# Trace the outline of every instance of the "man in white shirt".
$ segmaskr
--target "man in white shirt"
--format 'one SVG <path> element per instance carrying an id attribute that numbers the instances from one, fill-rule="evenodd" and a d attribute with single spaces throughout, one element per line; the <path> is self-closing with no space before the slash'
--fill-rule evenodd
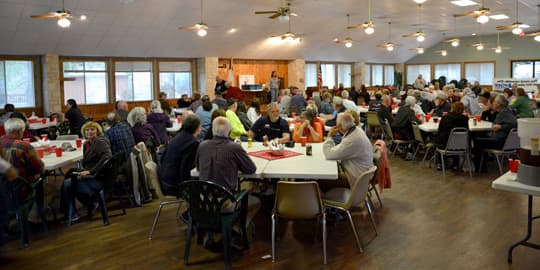
<path id="1" fill-rule="evenodd" d="M 352 101 L 347 98 L 349 98 L 349 94 L 348 91 L 344 90 L 343 90 L 341 94 L 342 98 L 342 103 L 346 110 L 352 110 L 356 112 L 358 114 L 360 114 L 360 111 L 356 104 Z"/>
<path id="2" fill-rule="evenodd" d="M 362 129 L 357 127 L 354 122 L 354 118 L 349 113 L 339 113 L 337 119 L 337 124 L 328 133 L 327 139 L 323 144 L 323 152 L 327 160 L 339 160 L 344 173 L 340 173 L 338 180 L 324 181 L 323 189 L 334 187 L 352 187 L 358 176 L 370 169 L 373 165 L 373 149 L 370 141 Z M 337 146 L 332 137 L 338 132 L 343 134 L 341 141 Z"/>

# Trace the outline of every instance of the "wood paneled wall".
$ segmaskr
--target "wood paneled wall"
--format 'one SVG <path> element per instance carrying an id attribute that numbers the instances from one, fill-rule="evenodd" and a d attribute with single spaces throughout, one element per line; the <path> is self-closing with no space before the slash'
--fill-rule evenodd
<path id="1" fill-rule="evenodd" d="M 288 60 L 260 60 L 238 59 L 233 59 L 232 68 L 233 66 L 233 71 L 234 85 L 240 87 L 238 80 L 238 75 L 255 75 L 255 84 L 267 84 L 273 70 L 277 72 L 278 77 L 283 78 L 284 83 L 283 87 L 288 87 Z M 224 68 L 218 68 L 218 74 L 227 81 L 230 66 L 230 59 L 219 59 L 219 67 L 227 66 Z"/>

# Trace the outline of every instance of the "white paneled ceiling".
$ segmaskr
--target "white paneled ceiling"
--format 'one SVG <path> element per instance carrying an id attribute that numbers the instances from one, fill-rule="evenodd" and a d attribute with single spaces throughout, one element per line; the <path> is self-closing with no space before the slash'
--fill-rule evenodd
<path id="1" fill-rule="evenodd" d="M 277 10 L 283 0 L 204 0 L 204 22 L 209 25 L 208 35 L 204 38 L 197 36 L 194 31 L 178 30 L 179 26 L 191 25 L 200 22 L 200 0 L 65 0 L 65 8 L 75 15 L 85 14 L 88 20 L 82 21 L 74 17 L 70 28 L 61 29 L 53 19 L 31 19 L 30 15 L 45 13 L 61 9 L 62 0 L 0 0 L 0 54 L 40 54 L 51 53 L 63 55 L 95 56 L 152 57 L 191 57 L 212 56 L 260 59 L 264 58 L 279 59 L 302 58 L 308 60 L 359 61 L 388 63 L 403 62 L 416 54 L 409 49 L 420 45 L 427 48 L 446 38 L 469 36 L 474 32 L 482 35 L 497 33 L 495 26 L 515 23 L 515 0 L 485 0 L 485 6 L 491 9 L 492 13 L 504 13 L 510 17 L 504 20 L 491 20 L 486 24 L 478 24 L 471 16 L 454 19 L 453 14 L 469 12 L 481 6 L 458 7 L 447 0 L 427 0 L 422 7 L 423 26 L 418 26 L 417 5 L 413 0 L 372 0 L 372 16 L 377 29 L 373 35 L 366 35 L 362 29 L 346 29 L 347 19 L 345 14 L 350 14 L 351 24 L 361 24 L 368 19 L 367 0 L 291 0 L 291 9 L 300 16 L 291 18 L 292 32 L 302 35 L 302 43 L 272 43 L 269 36 L 282 34 L 288 31 L 288 24 L 277 19 L 272 20 L 266 15 L 254 15 L 255 10 Z M 519 0 L 519 21 L 530 25 L 528 33 L 538 29 L 538 0 Z M 426 41 L 420 44 L 413 38 L 402 38 L 401 35 L 418 31 L 420 27 L 426 34 Z M 350 36 L 354 42 L 351 48 L 332 42 L 334 38 L 344 39 Z M 392 53 L 375 46 L 389 41 L 398 45 Z M 393 23 L 390 37 L 387 24 L 388 20 Z M 533 42 L 532 38 L 524 37 L 522 42 Z M 237 28 L 235 33 L 228 33 L 229 28 Z"/>

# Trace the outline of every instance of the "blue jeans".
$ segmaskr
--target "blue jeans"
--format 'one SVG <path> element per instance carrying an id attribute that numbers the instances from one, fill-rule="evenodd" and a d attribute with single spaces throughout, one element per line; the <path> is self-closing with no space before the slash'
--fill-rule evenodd
<path id="1" fill-rule="evenodd" d="M 271 102 L 277 102 L 277 98 L 279 93 L 279 89 L 277 88 L 271 88 Z"/>

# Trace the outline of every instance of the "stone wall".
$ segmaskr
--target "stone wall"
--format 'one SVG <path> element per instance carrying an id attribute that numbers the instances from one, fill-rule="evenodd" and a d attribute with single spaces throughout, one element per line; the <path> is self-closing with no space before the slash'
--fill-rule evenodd
<path id="1" fill-rule="evenodd" d="M 300 89 L 306 90 L 305 89 L 305 60 L 301 59 L 297 59 L 289 61 L 288 66 L 288 85 L 291 86 L 296 86 Z"/>
<path id="2" fill-rule="evenodd" d="M 352 84 L 354 86 L 358 89 L 365 81 L 365 62 L 355 62 L 353 65 Z"/>
<path id="3" fill-rule="evenodd" d="M 205 85 L 206 93 L 212 100 L 215 96 L 214 90 L 216 82 L 215 80 L 218 73 L 218 57 L 204 57 L 205 75 Z"/>
<path id="4" fill-rule="evenodd" d="M 47 115 L 52 112 L 61 112 L 62 110 L 63 101 L 61 99 L 61 88 L 60 75 L 59 73 L 60 69 L 59 64 L 60 64 L 58 55 L 49 54 L 42 56 L 42 73 L 43 83 L 42 81 L 43 105 L 44 115 Z"/>

